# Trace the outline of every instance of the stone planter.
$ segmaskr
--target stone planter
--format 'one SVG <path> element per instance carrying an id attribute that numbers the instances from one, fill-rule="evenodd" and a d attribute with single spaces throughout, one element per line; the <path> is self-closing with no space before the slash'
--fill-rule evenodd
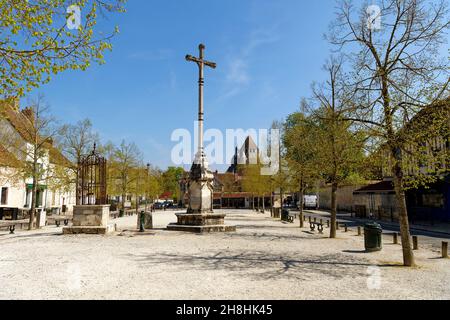
<path id="1" fill-rule="evenodd" d="M 109 211 L 110 205 L 81 205 L 79 206 L 74 206 L 73 213 L 73 224 L 71 227 L 67 227 L 63 228 L 63 234 L 107 234 L 111 232 L 115 231 L 115 224 L 109 224 Z"/>

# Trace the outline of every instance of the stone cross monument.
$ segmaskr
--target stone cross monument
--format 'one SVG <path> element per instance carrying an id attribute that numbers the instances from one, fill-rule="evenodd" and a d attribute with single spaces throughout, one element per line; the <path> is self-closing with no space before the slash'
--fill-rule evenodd
<path id="1" fill-rule="evenodd" d="M 213 187 L 212 183 L 214 178 L 213 174 L 208 169 L 208 164 L 204 150 L 203 132 L 204 120 L 204 106 L 203 101 L 204 79 L 204 70 L 205 66 L 215 69 L 217 64 L 204 59 L 205 45 L 199 44 L 199 58 L 189 55 L 185 56 L 187 61 L 196 63 L 199 69 L 199 78 L 198 82 L 199 86 L 198 115 L 198 150 L 195 156 L 193 164 L 190 171 L 188 187 L 189 203 L 187 213 L 183 214 L 177 214 L 178 223 L 167 226 L 169 230 L 189 231 L 194 232 L 235 231 L 235 227 L 224 225 L 225 214 L 215 214 L 213 211 Z"/>
<path id="2" fill-rule="evenodd" d="M 198 116 L 198 150 L 195 156 L 194 162 L 192 166 L 190 174 L 189 193 L 189 202 L 188 213 L 213 213 L 213 192 L 212 181 L 214 177 L 208 170 L 208 164 L 206 156 L 204 152 L 203 129 L 204 125 L 204 105 L 203 101 L 204 79 L 204 67 L 206 66 L 215 69 L 217 64 L 204 60 L 204 54 L 205 46 L 201 43 L 199 46 L 199 59 L 190 55 L 186 55 L 186 60 L 190 62 L 194 62 L 198 65 L 199 73 L 199 78 L 198 83 L 199 87 Z"/>

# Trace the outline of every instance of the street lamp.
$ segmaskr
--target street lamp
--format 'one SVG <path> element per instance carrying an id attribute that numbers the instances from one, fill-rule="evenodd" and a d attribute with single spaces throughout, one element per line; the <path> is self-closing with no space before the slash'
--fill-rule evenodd
<path id="1" fill-rule="evenodd" d="M 148 209 L 149 191 L 149 179 L 150 167 L 150 163 L 147 163 L 147 172 L 146 187 L 146 191 L 145 193 L 146 195 L 145 208 L 146 213 Z"/>

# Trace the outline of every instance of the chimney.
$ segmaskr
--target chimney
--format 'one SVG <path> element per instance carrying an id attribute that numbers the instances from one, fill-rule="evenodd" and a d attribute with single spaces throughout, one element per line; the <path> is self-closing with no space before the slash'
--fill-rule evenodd
<path id="1" fill-rule="evenodd" d="M 32 123 L 34 123 L 34 112 L 32 108 L 31 107 L 27 107 L 22 110 L 22 114 Z"/>
<path id="2" fill-rule="evenodd" d="M 16 97 L 6 97 L 4 101 L 5 105 L 10 107 L 13 111 L 19 112 L 19 107 L 20 99 Z"/>

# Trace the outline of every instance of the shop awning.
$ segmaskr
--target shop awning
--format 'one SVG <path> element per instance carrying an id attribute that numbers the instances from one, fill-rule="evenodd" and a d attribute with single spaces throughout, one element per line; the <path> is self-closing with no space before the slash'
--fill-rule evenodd
<path id="1" fill-rule="evenodd" d="M 37 190 L 38 190 L 42 191 L 47 189 L 47 185 L 39 185 L 37 186 Z M 26 184 L 26 188 L 27 190 L 31 190 L 33 187 L 33 185 L 31 184 Z"/>

